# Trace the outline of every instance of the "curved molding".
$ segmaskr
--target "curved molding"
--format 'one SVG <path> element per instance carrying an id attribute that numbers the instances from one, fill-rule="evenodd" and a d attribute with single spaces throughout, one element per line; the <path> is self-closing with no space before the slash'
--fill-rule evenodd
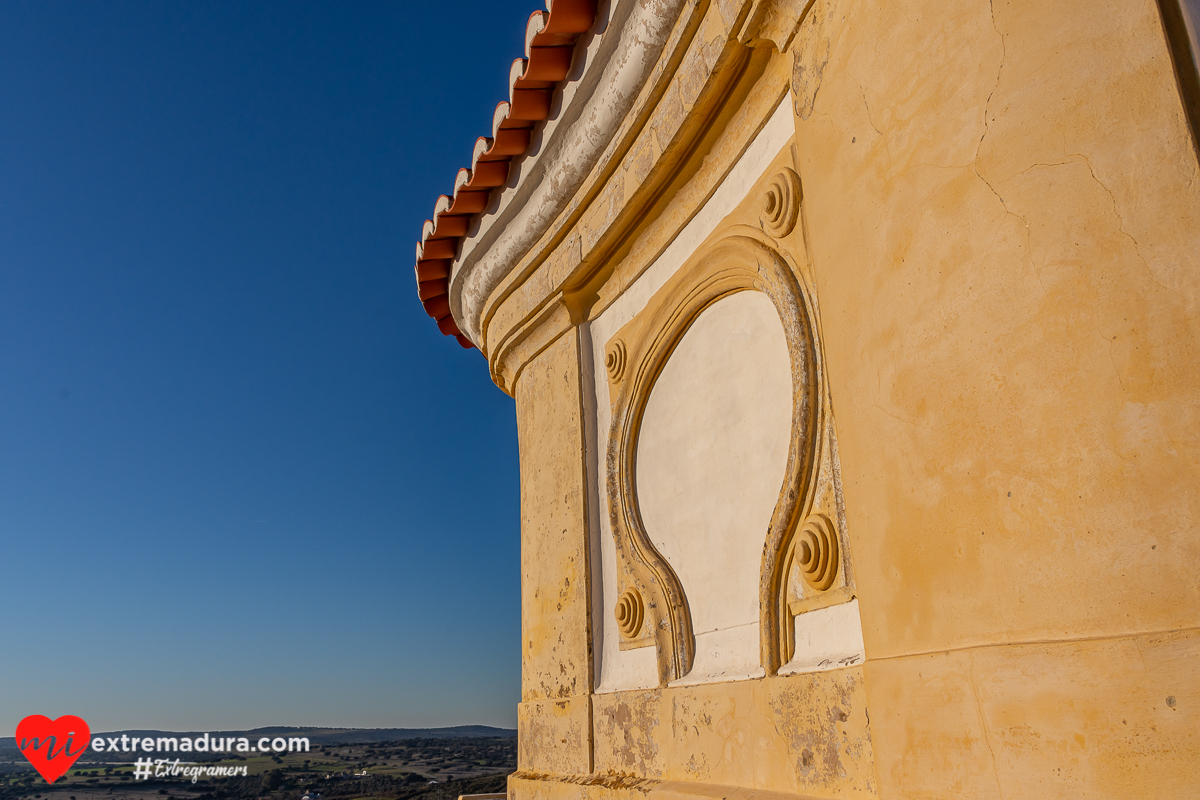
<path id="1" fill-rule="evenodd" d="M 521 177 L 517 192 L 479 232 L 475 241 L 468 240 L 450 278 L 449 299 L 451 313 L 468 339 L 480 346 L 482 313 L 489 295 L 565 209 L 612 140 L 654 68 L 682 9 L 688 4 L 683 0 L 658 0 L 654 2 L 624 3 L 629 18 L 620 22 L 616 13 L 608 29 L 620 36 L 606 57 L 594 86 L 584 87 L 566 116 L 575 118 L 564 130 L 559 125 L 530 173 Z"/>
<path id="2" fill-rule="evenodd" d="M 686 676 L 694 661 L 695 641 L 687 598 L 678 577 L 647 535 L 638 506 L 635 471 L 638 437 L 651 390 L 669 358 L 695 319 L 712 304 L 739 291 L 761 291 L 769 297 L 779 314 L 789 353 L 793 392 L 790 444 L 784 478 L 765 539 L 760 588 L 760 615 L 763 663 L 770 673 L 778 669 L 784 628 L 778 621 L 781 607 L 787 620 L 786 593 L 793 533 L 810 506 L 820 424 L 819 379 L 821 364 L 811 304 L 789 263 L 776 250 L 754 236 L 735 233 L 693 255 L 638 316 L 616 333 L 605 348 L 610 352 L 619 345 L 625 354 L 623 370 L 608 373 L 612 418 L 606 457 L 606 479 L 610 523 L 616 546 L 619 585 L 636 588 L 645 602 L 646 644 L 656 644 L 660 685 Z"/>
<path id="3" fill-rule="evenodd" d="M 414 269 L 420 299 L 427 314 L 435 319 L 442 334 L 453 335 L 464 348 L 475 345 L 463 335 L 451 312 L 449 297 L 449 278 L 463 238 L 467 235 L 475 219 L 490 206 L 494 191 L 508 182 L 513 159 L 527 152 L 536 124 L 549 118 L 558 85 L 569 76 L 578 37 L 593 27 L 596 15 L 596 0 L 547 0 L 547 10 L 534 12 L 528 20 L 525 38 L 525 58 L 515 60 L 509 70 L 509 100 L 498 105 L 493 116 L 492 138 L 479 137 L 474 146 L 470 168 L 459 170 L 451 195 L 441 195 L 435 203 L 433 217 L 425 221 L 415 252 L 416 262 Z"/>

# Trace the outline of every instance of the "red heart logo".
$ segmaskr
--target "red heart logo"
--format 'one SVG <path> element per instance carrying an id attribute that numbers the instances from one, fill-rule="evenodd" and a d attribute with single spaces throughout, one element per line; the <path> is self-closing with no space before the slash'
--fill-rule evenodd
<path id="1" fill-rule="evenodd" d="M 18 748 L 49 784 L 53 783 L 69 769 L 88 747 L 90 742 L 90 730 L 88 724 L 78 716 L 64 715 L 53 721 L 44 715 L 31 715 L 21 720 L 16 729 L 16 739 Z"/>

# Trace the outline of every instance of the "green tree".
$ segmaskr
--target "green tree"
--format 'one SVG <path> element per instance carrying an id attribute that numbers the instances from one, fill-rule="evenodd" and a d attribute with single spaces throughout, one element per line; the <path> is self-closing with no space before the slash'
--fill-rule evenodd
<path id="1" fill-rule="evenodd" d="M 282 770 L 274 769 L 264 773 L 262 780 L 262 786 L 265 791 L 274 791 L 282 786 L 284 778 Z"/>

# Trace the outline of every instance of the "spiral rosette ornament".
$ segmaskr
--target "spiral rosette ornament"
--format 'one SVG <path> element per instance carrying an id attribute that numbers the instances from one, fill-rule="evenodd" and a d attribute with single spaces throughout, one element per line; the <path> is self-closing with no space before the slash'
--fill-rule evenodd
<path id="1" fill-rule="evenodd" d="M 829 518 L 821 514 L 815 514 L 808 519 L 798 537 L 795 546 L 795 561 L 808 585 L 819 591 L 824 591 L 831 587 L 837 577 L 839 566 L 839 552 L 837 531 Z"/>
<path id="2" fill-rule="evenodd" d="M 644 616 L 644 607 L 640 593 L 634 588 L 629 588 L 624 591 L 618 599 L 615 610 L 615 615 L 619 629 L 626 638 L 635 638 L 641 630 Z"/>
<path id="3" fill-rule="evenodd" d="M 620 380 L 624 372 L 627 358 L 627 352 L 623 341 L 617 340 L 609 346 L 605 356 L 605 367 L 610 379 L 615 382 Z"/>
<path id="4" fill-rule="evenodd" d="M 761 220 L 763 228 L 766 232 L 776 238 L 781 238 L 789 234 L 794 229 L 798 217 L 801 198 L 801 187 L 799 177 L 795 171 L 789 168 L 785 168 L 771 178 L 765 190 Z"/>

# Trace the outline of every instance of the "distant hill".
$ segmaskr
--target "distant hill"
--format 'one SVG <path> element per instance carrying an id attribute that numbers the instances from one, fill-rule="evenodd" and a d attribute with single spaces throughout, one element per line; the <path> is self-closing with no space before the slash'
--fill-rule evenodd
<path id="1" fill-rule="evenodd" d="M 240 731 L 207 731 L 211 737 L 245 737 L 253 742 L 261 737 L 290 736 L 307 736 L 314 748 L 324 745 L 339 744 L 359 744 L 422 738 L 447 738 L 516 737 L 517 730 L 477 725 L 468 725 L 438 728 L 396 728 L 392 729 L 316 728 L 277 726 Z M 132 738 L 184 736 L 195 737 L 202 735 L 205 731 L 124 730 L 112 732 L 94 731 L 91 736 L 118 737 L 126 735 Z M 10 760 L 20 756 L 14 737 L 0 738 L 0 760 Z"/>

